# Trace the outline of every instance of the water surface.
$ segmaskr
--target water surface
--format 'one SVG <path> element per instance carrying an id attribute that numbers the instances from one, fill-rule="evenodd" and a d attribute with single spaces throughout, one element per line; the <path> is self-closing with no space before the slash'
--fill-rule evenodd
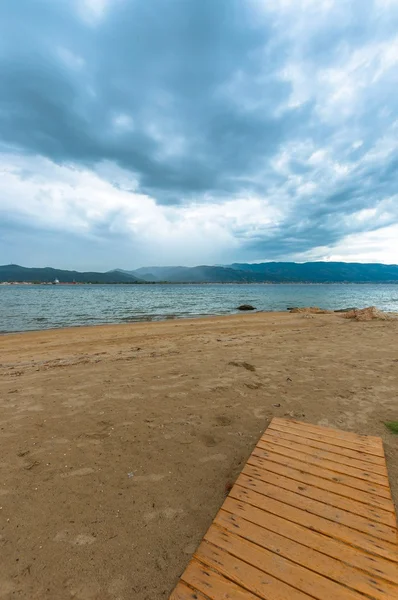
<path id="1" fill-rule="evenodd" d="M 384 311 L 398 312 L 398 285 L 370 284 L 330 284 L 322 285 L 300 284 L 225 284 L 149 285 L 104 285 L 40 286 L 26 285 L 0 286 L 0 332 L 8 332 L 111 323 L 123 323 L 136 321 L 232 314 L 240 304 L 248 303 L 263 311 L 285 311 L 288 306 L 318 306 L 328 309 L 336 309 L 344 307 L 363 307 L 373 305 Z"/>

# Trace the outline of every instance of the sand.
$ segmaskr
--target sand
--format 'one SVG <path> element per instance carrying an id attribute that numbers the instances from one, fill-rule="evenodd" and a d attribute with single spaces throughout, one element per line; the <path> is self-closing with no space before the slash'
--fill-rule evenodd
<path id="1" fill-rule="evenodd" d="M 153 600 L 167 598 L 263 430 L 273 416 L 290 416 L 309 422 L 383 437 L 394 498 L 398 501 L 398 439 L 383 426 L 384 421 L 398 419 L 398 321 L 355 322 L 336 315 L 275 314 L 270 313 L 153 323 L 71 329 L 0 336 L 0 557 L 0 599 L 53 600 Z"/>

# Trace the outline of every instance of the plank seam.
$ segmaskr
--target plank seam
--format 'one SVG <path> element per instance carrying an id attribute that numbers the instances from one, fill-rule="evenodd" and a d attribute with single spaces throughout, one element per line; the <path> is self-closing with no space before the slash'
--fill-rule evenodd
<path id="1" fill-rule="evenodd" d="M 324 481 L 329 481 L 343 487 L 347 489 L 347 494 L 349 494 L 351 489 L 356 489 L 342 482 L 338 482 L 332 481 L 328 479 L 323 478 L 319 475 L 313 475 L 312 473 L 287 465 L 282 465 L 292 470 L 302 474 L 312 476 Z M 253 457 L 262 460 L 268 460 L 277 466 L 281 466 L 280 463 L 273 461 L 267 457 L 268 458 L 264 458 L 251 454 L 246 464 L 264 471 L 267 472 L 267 469 L 260 467 L 256 464 L 254 464 L 250 461 Z M 375 504 L 371 504 L 368 502 L 361 502 L 361 500 L 357 500 L 355 501 L 360 502 L 366 506 L 372 506 L 379 509 L 379 505 Z M 391 508 L 386 508 L 382 507 L 381 509 L 393 514 L 395 517 L 395 512 L 391 504 Z M 344 495 L 337 492 L 333 492 L 344 498 L 351 498 L 351 495 Z M 318 489 L 323 490 L 321 491 L 330 492 L 327 489 L 311 484 Z M 285 476 L 288 478 L 299 483 L 304 483 L 299 479 L 295 479 L 291 477 Z M 373 494 L 370 492 L 366 492 L 361 490 L 362 494 L 371 495 Z M 388 501 L 389 499 L 382 497 L 377 497 L 382 499 Z M 269 471 L 272 473 L 274 471 Z"/>
<path id="2" fill-rule="evenodd" d="M 332 460 L 321 458 L 323 457 L 315 457 L 295 449 L 294 453 L 300 455 L 297 459 L 294 454 L 288 458 L 290 458 L 311 464 L 316 467 L 318 467 L 333 473 L 339 473 L 351 478 L 363 480 L 373 485 L 388 489 L 389 487 L 388 479 L 386 483 L 380 483 L 374 479 L 368 477 L 366 471 L 349 465 L 343 465 Z M 256 447 L 258 449 L 267 452 L 273 452 L 282 456 L 286 456 L 289 450 L 292 452 L 292 449 L 277 443 L 263 442 L 260 440 Z M 347 473 L 342 470 L 345 467 L 362 472 L 362 477 L 356 474 Z M 325 461 L 335 464 L 332 466 L 323 466 L 316 461 Z M 272 445 L 272 450 L 269 450 L 267 444 Z M 281 450 L 278 451 L 279 448 L 283 448 L 285 452 Z M 265 448 L 259 444 L 265 444 Z M 340 467 L 339 471 L 336 467 Z M 372 475 L 370 472 L 368 475 Z"/>
<path id="3" fill-rule="evenodd" d="M 324 436 L 323 440 L 319 439 L 313 440 L 316 441 L 327 443 L 346 449 L 354 449 L 379 458 L 383 458 L 383 454 L 370 451 L 368 448 L 358 445 L 356 446 L 357 442 L 350 442 L 347 440 L 346 442 L 356 447 L 350 448 L 342 444 L 334 443 L 332 442 L 337 438 Z M 297 430 L 283 425 L 274 425 L 270 424 L 269 429 L 281 433 L 288 433 L 292 435 L 296 435 L 298 437 L 303 437 Z M 307 432 L 302 430 L 302 433 L 317 436 L 317 438 L 322 438 L 322 435 L 319 433 L 307 431 Z"/>
<path id="4" fill-rule="evenodd" d="M 347 589 L 351 590 L 358 594 L 373 597 L 370 593 L 362 591 L 352 585 L 347 584 L 342 581 L 343 575 L 338 579 L 334 576 L 321 572 L 310 566 L 292 558 L 282 551 L 279 553 L 269 547 L 263 545 L 250 537 L 246 537 L 242 532 L 234 529 L 225 527 L 217 522 L 212 523 L 221 530 L 226 530 L 229 534 L 233 534 L 249 543 L 274 554 L 276 556 L 281 556 L 286 560 L 296 565 Z M 356 573 L 360 576 L 366 575 L 369 580 L 373 580 L 374 584 L 379 586 L 387 584 L 394 586 L 394 583 L 388 581 L 380 578 L 375 578 L 375 576 L 337 559 L 329 556 L 319 551 L 278 534 L 276 534 L 285 539 L 294 542 L 305 550 L 310 550 L 315 554 L 325 558 L 335 563 L 340 563 L 344 567 Z M 262 529 L 275 534 L 276 533 L 263 527 Z M 378 592 L 386 593 L 379 588 Z M 245 521 L 243 517 L 240 518 Z M 246 520 L 247 523 L 251 522 Z M 215 542 L 210 542 L 214 544 Z"/>
<path id="5" fill-rule="evenodd" d="M 281 485 L 271 484 L 268 483 L 268 485 L 273 485 L 274 487 L 278 487 L 282 490 L 288 491 L 308 499 L 311 500 L 316 501 L 336 509 L 341 510 L 354 515 L 360 516 L 364 519 L 368 519 L 378 525 L 384 525 L 393 529 L 395 528 L 392 526 L 379 520 L 376 520 L 373 515 L 370 517 L 366 517 L 362 515 L 355 511 L 355 507 L 351 510 L 348 508 L 342 508 L 333 504 L 328 503 L 325 501 L 316 498 L 312 498 L 311 496 L 304 494 L 300 491 L 293 491 L 288 488 Z M 339 494 L 325 490 L 319 488 L 312 484 L 304 484 L 308 487 L 312 487 L 323 492 L 338 495 L 340 498 L 348 500 L 348 498 Z M 242 468 L 241 474 L 256 480 L 257 481 L 263 483 L 267 483 L 255 475 L 248 475 Z M 392 514 L 388 511 L 383 509 L 379 509 L 384 511 L 387 515 Z M 297 481 L 285 476 L 281 476 L 292 481 Z M 266 470 L 263 472 L 267 473 L 274 474 Z M 359 501 L 355 500 L 359 504 L 363 504 Z M 370 505 L 364 504 L 365 506 L 372 506 Z M 263 470 L 258 467 L 259 470 Z"/>
<path id="6" fill-rule="evenodd" d="M 230 535 L 238 537 L 248 544 L 252 544 L 261 550 L 265 550 L 273 554 L 277 557 L 281 557 L 286 561 L 304 570 L 314 574 L 319 577 L 331 582 L 332 583 L 366 598 L 371 596 L 363 593 L 332 578 L 318 572 L 295 561 L 290 558 L 288 558 L 282 554 L 279 554 L 268 548 L 265 548 L 256 542 L 248 539 L 221 526 L 216 523 L 212 525 L 221 531 L 224 531 Z M 306 591 L 290 583 L 288 583 L 283 579 L 266 570 L 266 563 L 263 568 L 255 566 L 255 568 L 280 581 L 302 593 L 307 595 L 312 598 L 319 600 L 319 597 L 311 595 Z M 213 541 L 205 540 L 208 543 L 231 555 L 249 565 L 248 561 L 240 557 L 237 552 L 233 552 L 233 545 L 230 551 L 220 546 Z M 371 600 L 375 600 L 373 596 Z"/>
<path id="7" fill-rule="evenodd" d="M 296 443 L 304 444 L 316 449 L 332 452 L 342 457 L 353 458 L 358 460 L 362 460 L 370 465 L 378 467 L 385 467 L 385 462 L 383 457 L 370 455 L 359 450 L 356 450 L 339 446 L 333 445 L 326 441 L 315 440 L 299 435 L 292 433 L 282 432 L 304 441 L 300 442 L 295 440 L 288 440 Z M 262 439 L 268 435 L 273 439 L 283 439 L 281 431 L 273 428 L 267 428 L 261 439 Z M 324 444 L 333 447 L 329 449 L 320 448 L 313 444 Z M 350 456 L 342 451 L 346 451 L 360 454 L 360 456 Z M 370 456 L 374 459 L 378 459 L 378 462 L 374 462 L 374 460 L 370 460 Z M 337 451 L 341 448 L 341 452 Z"/>
<path id="8" fill-rule="evenodd" d="M 335 471 L 330 470 L 317 465 L 313 465 L 309 463 L 303 462 L 301 468 L 294 467 L 290 467 L 289 464 L 283 465 L 290 468 L 294 468 L 299 471 L 312 475 L 314 475 L 306 469 L 308 465 L 328 472 L 335 475 L 338 478 L 342 476 L 366 483 L 371 486 L 376 485 L 371 482 Z M 277 461 L 272 459 L 273 455 L 271 452 L 264 456 L 255 453 L 256 451 L 261 452 L 268 452 L 256 447 L 249 459 L 253 457 L 262 458 L 270 461 L 276 464 L 282 464 Z M 328 478 L 321 475 L 315 475 L 316 477 L 344 485 L 347 487 L 362 491 L 367 491 L 365 490 L 360 490 L 355 484 L 354 480 L 351 486 L 348 483 Z M 390 500 L 392 498 L 382 495 L 375 490 L 367 492 L 386 500 Z M 275 452 L 275 454 L 289 460 L 295 460 L 300 461 L 291 457 Z M 384 491 L 384 486 L 380 486 Z M 386 488 L 387 492 L 388 488 Z"/>
<path id="9" fill-rule="evenodd" d="M 286 419 L 279 417 L 274 417 L 273 419 L 274 423 L 288 424 L 300 428 L 308 430 L 315 430 L 326 436 L 331 436 L 340 439 L 345 439 L 349 441 L 358 441 L 358 443 L 363 443 L 378 447 L 382 445 L 381 439 L 377 436 L 372 436 L 364 434 L 358 434 L 354 432 L 345 431 L 337 428 L 317 425 L 294 419 Z"/>
<path id="10" fill-rule="evenodd" d="M 305 592 L 299 588 L 288 583 L 282 579 L 269 572 L 262 569 L 252 564 L 240 556 L 229 551 L 215 543 L 204 538 L 203 541 L 205 543 L 215 547 L 219 550 L 238 559 L 253 568 L 269 576 L 276 580 L 281 582 L 285 585 L 305 595 L 314 600 L 319 600 L 318 598 Z M 258 593 L 251 590 L 242 584 L 238 584 L 247 591 L 257 596 L 263 600 L 266 598 L 263 596 L 258 596 Z M 195 553 L 195 558 L 204 564 L 208 567 L 210 566 L 201 558 Z M 229 534 L 232 534 L 228 530 L 222 527 L 217 526 L 213 523 L 212 525 L 217 527 L 219 529 L 224 531 Z M 219 574 L 236 584 L 236 582 L 229 577 L 219 571 Z M 261 547 L 256 544 L 256 546 Z"/>
<path id="11" fill-rule="evenodd" d="M 254 492 L 264 497 L 275 501 L 298 510 L 300 510 L 317 517 L 346 528 L 353 531 L 369 537 L 381 542 L 394 543 L 389 540 L 372 534 L 368 532 L 346 524 L 332 519 L 323 515 L 316 513 L 309 509 L 300 507 L 290 503 L 285 500 L 280 500 L 268 494 L 266 494 L 256 489 L 254 489 L 242 483 L 237 481 L 235 485 L 249 491 Z M 331 506 L 324 503 L 321 503 L 327 506 Z M 394 534 L 394 530 L 390 533 Z M 335 510 L 341 510 L 340 508 Z"/>
<path id="12" fill-rule="evenodd" d="M 196 551 L 193 556 L 193 558 L 202 565 L 209 569 L 215 573 L 229 581 L 235 585 L 246 591 L 252 595 L 255 596 L 261 600 L 266 600 L 263 595 L 260 597 L 258 593 L 251 590 L 241 583 L 238 583 L 229 576 L 222 572 L 216 569 L 213 565 L 209 564 L 210 561 L 206 562 L 205 557 L 199 556 Z M 226 551 L 215 544 L 208 542 L 204 537 L 202 542 L 207 544 L 212 545 L 222 551 Z M 241 561 L 249 565 L 253 568 L 258 568 L 252 565 L 240 557 L 236 557 Z"/>
<path id="13" fill-rule="evenodd" d="M 354 543 L 346 541 L 339 537 L 335 537 L 334 535 L 327 534 L 313 527 L 305 527 L 311 531 L 315 531 L 322 534 L 331 539 L 337 540 L 347 545 L 357 549 L 363 549 L 362 547 Z M 274 514 L 272 512 L 262 508 L 257 505 L 239 498 L 238 499 L 233 496 L 231 496 L 235 501 L 242 502 L 254 507 L 267 513 Z M 398 561 L 398 556 L 396 561 L 374 551 L 367 550 L 366 548 L 366 552 L 370 554 L 384 559 L 389 561 L 394 564 Z M 288 521 L 296 524 L 296 521 L 289 519 L 284 516 L 283 518 Z M 356 533 L 360 533 L 363 535 L 367 535 L 362 532 L 358 532 L 354 530 Z M 380 540 L 377 538 L 374 540 L 378 542 L 385 540 Z M 313 515 L 321 519 L 324 518 L 317 515 Z M 325 519 L 327 522 L 336 523 L 332 521 Z M 374 544 L 373 539 L 368 540 Z M 302 510 L 301 508 L 296 510 Z M 307 512 L 306 510 L 301 512 Z M 347 529 L 351 529 L 348 526 Z M 277 501 L 283 504 L 285 504 L 281 502 Z M 285 506 L 290 506 L 289 504 Z M 281 515 L 276 515 L 279 516 Z M 387 543 L 389 542 L 384 542 Z M 382 549 L 384 548 L 379 548 Z"/>
<path id="14" fill-rule="evenodd" d="M 365 575 L 372 578 L 377 577 L 382 581 L 396 586 L 396 582 L 381 575 L 376 575 L 370 571 L 359 567 L 351 563 L 316 549 L 316 550 L 310 545 L 306 545 L 302 542 L 298 542 L 279 531 L 275 531 L 263 525 L 251 520 L 245 516 L 233 512 L 230 509 L 222 507 L 221 510 L 233 516 L 241 519 L 266 531 L 279 535 L 285 539 L 296 542 L 305 548 L 308 548 L 328 558 L 333 559 L 348 567 L 352 568 Z M 335 542 L 347 547 L 351 550 L 359 550 L 355 547 L 343 541 L 335 538 L 331 538 L 321 532 L 310 530 L 311 532 L 323 537 L 326 539 L 331 539 Z M 376 556 L 379 561 L 387 561 L 389 565 L 395 566 L 395 563 L 384 557 L 380 557 L 369 552 L 361 548 L 359 549 L 361 554 L 366 558 L 370 557 L 372 559 Z M 278 515 L 279 518 L 289 523 L 293 523 L 304 530 L 308 529 L 304 526 L 291 521 L 282 516 Z M 267 514 L 274 515 L 264 509 L 256 508 Z M 250 504 L 240 500 L 236 501 L 251 505 Z"/>
<path id="15" fill-rule="evenodd" d="M 386 467 L 363 461 L 359 458 L 355 458 L 340 454 L 332 451 L 314 447 L 303 443 L 275 437 L 269 434 L 265 434 L 260 439 L 257 445 L 258 447 L 260 443 L 274 444 L 306 455 L 312 457 L 333 462 L 352 468 L 358 469 L 362 471 L 367 471 L 371 474 L 386 478 L 388 481 L 388 476 Z M 364 466 L 356 466 L 342 460 L 362 462 Z M 315 452 L 328 454 L 335 458 L 316 456 Z M 301 449 L 309 446 L 312 452 L 307 452 Z M 374 471 L 369 471 L 370 466 L 379 469 Z M 296 450 L 295 446 L 301 447 Z"/>

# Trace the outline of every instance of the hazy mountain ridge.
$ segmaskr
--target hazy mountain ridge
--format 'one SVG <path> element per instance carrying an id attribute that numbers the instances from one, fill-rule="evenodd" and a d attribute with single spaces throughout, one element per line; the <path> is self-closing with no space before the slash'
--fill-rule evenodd
<path id="1" fill-rule="evenodd" d="M 83 272 L 58 269 L 49 267 L 41 268 L 29 268 L 11 264 L 12 265 L 4 265 L 0 266 L 0 281 L 5 282 L 53 282 L 56 278 L 62 283 L 133 283 L 141 281 L 137 277 L 127 272 L 116 271 L 109 271 L 104 273 L 98 272 Z"/>
<path id="2" fill-rule="evenodd" d="M 189 283 L 350 283 L 398 283 L 398 265 L 394 265 L 334 262 L 313 262 L 303 263 L 283 262 L 254 263 L 236 263 L 224 266 L 210 266 L 204 265 L 193 267 L 144 267 L 131 271 L 117 269 L 103 273 L 71 271 L 51 268 L 27 268 L 16 265 L 8 265 L 0 266 L 0 281 L 10 282 L 27 281 L 51 282 L 58 278 L 60 282 L 70 283 L 74 281 L 78 283 L 129 283 L 152 282 Z"/>
<path id="3" fill-rule="evenodd" d="M 398 282 L 398 265 L 333 262 L 313 262 L 303 263 L 284 262 L 252 263 L 235 263 L 231 265 L 220 266 L 176 267 L 145 267 L 130 272 L 147 281 L 192 282 L 211 283 L 209 282 L 286 283 L 327 283 L 334 282 L 375 283 Z"/>

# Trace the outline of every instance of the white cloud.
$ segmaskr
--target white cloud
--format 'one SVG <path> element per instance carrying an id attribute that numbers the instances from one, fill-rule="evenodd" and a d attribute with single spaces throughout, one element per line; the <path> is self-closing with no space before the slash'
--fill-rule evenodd
<path id="1" fill-rule="evenodd" d="M 310 260 L 360 262 L 377 263 L 398 264 L 398 224 L 394 224 L 387 227 L 381 228 L 375 231 L 352 234 L 345 237 L 336 244 L 329 247 L 321 247 L 315 248 L 308 252 L 296 256 L 296 260 L 301 261 L 306 261 Z"/>
<path id="2" fill-rule="evenodd" d="M 146 195 L 127 190 L 136 186 L 136 181 L 125 171 L 109 163 L 99 165 L 97 172 L 71 166 L 59 166 L 44 158 L 26 158 L 3 154 L 0 158 L 0 216 L 12 215 L 14 220 L 42 230 L 63 232 L 94 240 L 116 235 L 131 245 L 132 250 L 138 248 L 148 261 L 190 263 L 209 261 L 217 261 L 219 256 L 238 247 L 240 236 L 250 236 L 250 232 L 265 231 L 281 216 L 278 210 L 259 198 L 247 197 L 208 204 L 192 203 L 179 206 L 158 205 L 154 199 Z M 132 257 L 126 257 L 125 267 L 131 266 Z"/>
<path id="3" fill-rule="evenodd" d="M 75 0 L 75 5 L 79 15 L 89 24 L 94 25 L 98 23 L 105 18 L 108 12 L 113 6 L 116 3 L 124 0 Z"/>

